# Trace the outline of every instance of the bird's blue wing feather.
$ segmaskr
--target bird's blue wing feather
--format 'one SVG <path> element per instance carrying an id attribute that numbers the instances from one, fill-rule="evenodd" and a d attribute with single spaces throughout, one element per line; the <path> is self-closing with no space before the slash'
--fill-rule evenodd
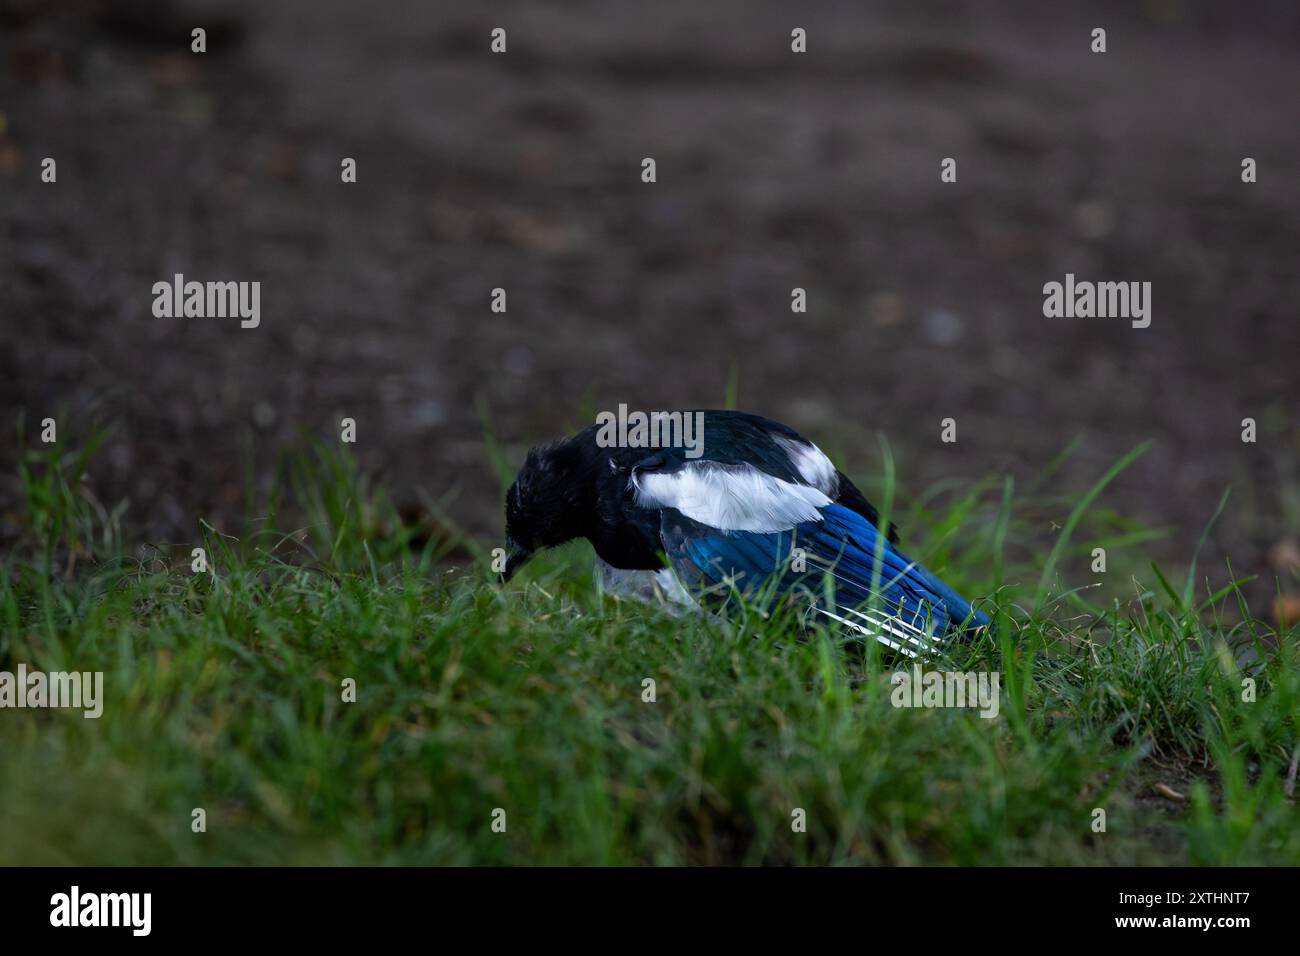
<path id="1" fill-rule="evenodd" d="M 782 594 L 795 590 L 804 591 L 817 611 L 894 647 L 924 647 L 960 625 L 986 626 L 986 616 L 972 612 L 969 602 L 880 536 L 875 526 L 857 512 L 835 504 L 819 509 L 823 520 L 801 522 L 787 531 L 768 533 L 720 530 L 691 520 L 676 512 L 665 511 L 661 531 L 667 557 L 678 576 L 688 588 L 701 587 L 720 593 L 734 588 L 753 595 L 766 586 Z M 803 570 L 795 559 L 795 548 L 802 549 Z"/>

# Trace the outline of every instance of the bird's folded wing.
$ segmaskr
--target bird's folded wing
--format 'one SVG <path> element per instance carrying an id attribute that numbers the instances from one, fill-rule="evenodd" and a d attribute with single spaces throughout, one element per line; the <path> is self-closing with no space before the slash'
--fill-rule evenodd
<path id="1" fill-rule="evenodd" d="M 730 530 L 711 526 L 671 509 L 664 511 L 661 532 L 666 557 L 687 589 L 707 589 L 724 597 L 733 590 L 757 596 L 765 587 L 781 594 L 797 591 L 806 597 L 813 613 L 836 620 L 849 629 L 909 655 L 928 653 L 951 625 L 946 599 L 952 592 L 882 538 L 875 527 L 860 514 L 838 505 L 828 504 L 815 509 L 816 516 L 779 531 Z"/>

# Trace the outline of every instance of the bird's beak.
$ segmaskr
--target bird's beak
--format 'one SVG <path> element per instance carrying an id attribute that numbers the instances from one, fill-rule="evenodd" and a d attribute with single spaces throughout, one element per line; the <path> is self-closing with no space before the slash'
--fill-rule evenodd
<path id="1" fill-rule="evenodd" d="M 509 581 L 522 565 L 531 557 L 533 552 L 523 547 L 511 539 L 507 538 L 506 545 L 506 559 L 505 568 L 501 577 L 502 583 Z"/>

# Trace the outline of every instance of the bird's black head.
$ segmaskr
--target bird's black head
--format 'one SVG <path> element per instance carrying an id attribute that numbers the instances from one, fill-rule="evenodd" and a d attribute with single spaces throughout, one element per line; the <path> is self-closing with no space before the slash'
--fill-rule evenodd
<path id="1" fill-rule="evenodd" d="M 595 497 L 592 450 L 576 437 L 562 440 L 531 450 L 515 481 L 507 492 L 505 504 L 507 561 L 504 576 L 507 581 L 535 552 L 586 535 L 594 517 Z"/>

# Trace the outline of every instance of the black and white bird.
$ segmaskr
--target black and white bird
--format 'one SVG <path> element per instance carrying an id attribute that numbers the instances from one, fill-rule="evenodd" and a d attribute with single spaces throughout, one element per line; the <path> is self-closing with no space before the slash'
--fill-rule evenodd
<path id="1" fill-rule="evenodd" d="M 901 552 L 892 523 L 882 538 L 878 511 L 817 446 L 783 424 L 740 411 L 703 411 L 703 434 L 697 457 L 689 457 L 685 448 L 600 447 L 597 425 L 531 451 L 506 497 L 506 580 L 536 551 L 583 537 L 593 545 L 605 586 L 624 592 L 655 593 L 682 604 L 741 594 L 774 594 L 797 598 L 811 616 L 820 615 L 907 656 L 925 655 L 945 638 L 990 624 L 988 618 L 942 581 Z"/>

